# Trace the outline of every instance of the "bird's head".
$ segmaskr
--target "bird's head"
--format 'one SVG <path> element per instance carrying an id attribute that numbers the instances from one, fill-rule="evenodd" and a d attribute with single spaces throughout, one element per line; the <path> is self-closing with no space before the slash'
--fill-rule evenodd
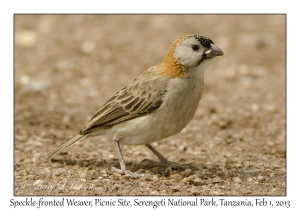
<path id="1" fill-rule="evenodd" d="M 163 62 L 159 66 L 163 72 L 165 72 L 170 77 L 184 77 L 184 69 L 187 69 L 199 66 L 203 66 L 206 68 L 216 56 L 220 56 L 224 54 L 221 49 L 218 48 L 211 39 L 204 36 L 195 35 L 189 35 L 178 39 L 173 43 L 166 56 Z"/>
<path id="2" fill-rule="evenodd" d="M 197 66 L 207 59 L 208 60 L 212 60 L 216 56 L 220 56 L 224 54 L 214 43 L 211 39 L 203 36 L 195 35 L 190 35 L 183 38 L 181 42 L 177 44 L 175 43 L 174 53 L 174 57 L 177 59 L 180 64 L 188 68 Z"/>

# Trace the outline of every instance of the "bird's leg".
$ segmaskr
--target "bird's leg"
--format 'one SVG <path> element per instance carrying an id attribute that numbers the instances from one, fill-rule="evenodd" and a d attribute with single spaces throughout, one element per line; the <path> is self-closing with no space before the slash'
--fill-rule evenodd
<path id="1" fill-rule="evenodd" d="M 148 175 L 149 174 L 140 174 L 136 172 L 132 172 L 126 169 L 125 163 L 122 155 L 121 149 L 119 143 L 119 141 L 113 141 L 114 143 L 115 148 L 117 152 L 118 157 L 120 164 L 121 169 L 118 169 L 114 167 L 111 167 L 111 169 L 115 172 L 122 174 L 124 173 L 127 176 L 133 178 L 137 178 Z"/>
<path id="2" fill-rule="evenodd" d="M 161 166 L 170 167 L 173 169 L 186 169 L 190 167 L 182 165 L 169 161 L 153 147 L 149 144 L 144 145 L 148 148 L 159 158 L 160 162 L 159 162 L 148 160 L 146 161 L 150 161 L 153 165 L 157 165 Z"/>

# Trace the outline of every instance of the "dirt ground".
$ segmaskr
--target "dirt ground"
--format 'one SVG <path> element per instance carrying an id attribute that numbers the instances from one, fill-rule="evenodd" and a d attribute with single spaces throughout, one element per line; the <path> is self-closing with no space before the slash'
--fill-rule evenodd
<path id="1" fill-rule="evenodd" d="M 286 78 L 286 52 L 285 15 L 15 15 L 15 127 L 14 154 L 14 195 L 286 195 Z M 188 126 L 179 134 L 151 144 L 171 161 L 190 166 L 186 171 L 148 165 L 144 159 L 158 159 L 144 146 L 122 146 L 124 158 L 130 170 L 153 174 L 150 178 L 131 179 L 111 171 L 110 166 L 120 167 L 112 142 L 104 136 L 88 138 L 76 144 L 61 155 L 50 166 L 46 159 L 53 150 L 79 132 L 101 105 L 148 68 L 160 63 L 171 45 L 177 38 L 190 34 L 197 34 L 209 37 L 224 51 L 225 55 L 216 59 L 206 72 L 204 93 L 195 116 Z"/>

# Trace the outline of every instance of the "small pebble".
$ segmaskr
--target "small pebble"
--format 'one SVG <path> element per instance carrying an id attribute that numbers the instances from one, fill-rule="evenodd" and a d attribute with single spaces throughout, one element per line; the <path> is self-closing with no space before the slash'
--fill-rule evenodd
<path id="1" fill-rule="evenodd" d="M 172 179 L 179 180 L 183 179 L 181 178 L 183 177 L 179 174 L 172 174 L 174 175 L 170 175 L 171 180 Z"/>
<path id="2" fill-rule="evenodd" d="M 53 175 L 56 176 L 66 175 L 67 174 L 67 170 L 64 168 L 58 168 L 58 169 L 54 171 Z"/>
<path id="3" fill-rule="evenodd" d="M 265 179 L 264 176 L 258 176 L 257 179 L 259 181 L 263 181 Z"/>
<path id="4" fill-rule="evenodd" d="M 185 177 L 191 175 L 193 173 L 192 169 L 185 169 L 185 171 L 179 173 L 181 174 L 181 175 Z"/>
<path id="5" fill-rule="evenodd" d="M 197 185 L 199 185 L 203 183 L 203 180 L 200 178 L 198 177 L 194 179 L 193 182 Z"/>
<path id="6" fill-rule="evenodd" d="M 190 192 L 194 195 L 200 195 L 200 191 L 197 187 L 193 186 L 192 186 L 190 190 Z"/>
<path id="7" fill-rule="evenodd" d="M 152 191 L 151 190 L 150 195 L 158 195 L 160 194 L 156 191 Z"/>
<path id="8" fill-rule="evenodd" d="M 80 178 L 86 178 L 87 174 L 88 173 L 82 172 L 79 173 Z"/>
<path id="9" fill-rule="evenodd" d="M 242 181 L 239 177 L 235 177 L 234 176 L 233 181 L 237 183 L 241 183 Z"/>

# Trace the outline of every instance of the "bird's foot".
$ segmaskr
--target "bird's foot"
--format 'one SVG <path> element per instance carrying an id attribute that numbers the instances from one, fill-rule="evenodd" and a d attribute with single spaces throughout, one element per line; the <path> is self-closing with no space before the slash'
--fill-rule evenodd
<path id="1" fill-rule="evenodd" d="M 132 172 L 126 169 L 123 170 L 121 169 L 116 168 L 112 166 L 111 169 L 113 171 L 117 173 L 124 174 L 128 177 L 133 178 L 138 178 L 142 177 L 147 176 L 151 177 L 152 176 L 148 174 L 144 174 L 136 172 Z"/>
<path id="2" fill-rule="evenodd" d="M 190 168 L 189 166 L 183 165 L 178 164 L 167 160 L 159 161 L 160 162 L 147 159 L 145 159 L 141 162 L 145 162 L 145 161 L 152 165 L 157 166 L 162 166 L 167 168 L 171 167 L 170 168 L 178 170 L 184 170 Z"/>

